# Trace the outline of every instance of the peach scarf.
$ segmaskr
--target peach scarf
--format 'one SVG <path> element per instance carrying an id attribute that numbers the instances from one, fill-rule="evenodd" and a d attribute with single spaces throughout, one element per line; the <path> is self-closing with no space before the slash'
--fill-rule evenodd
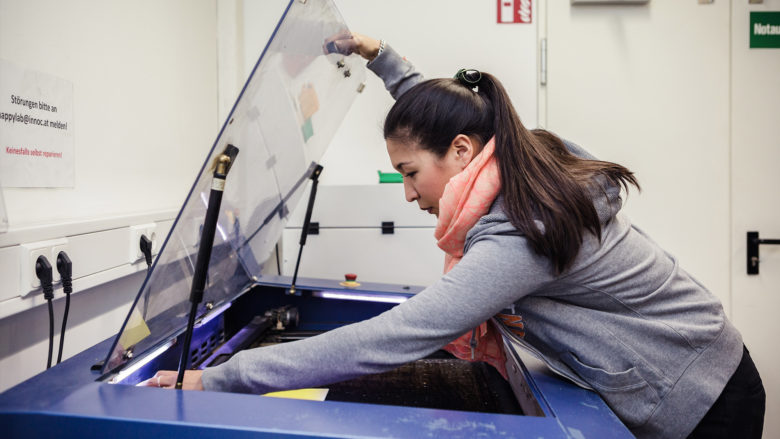
<path id="1" fill-rule="evenodd" d="M 500 190 L 500 173 L 494 156 L 495 136 L 484 147 L 480 153 L 476 155 L 463 171 L 450 179 L 439 202 L 439 215 L 435 233 L 440 248 L 446 252 L 444 273 L 449 272 L 462 258 L 467 233 L 489 210 Z M 483 361 L 492 365 L 506 378 L 505 357 L 501 335 L 491 322 L 483 322 L 474 331 L 470 331 L 443 348 L 459 358 L 471 361 Z M 472 335 L 476 342 L 476 346 L 471 345 Z"/>

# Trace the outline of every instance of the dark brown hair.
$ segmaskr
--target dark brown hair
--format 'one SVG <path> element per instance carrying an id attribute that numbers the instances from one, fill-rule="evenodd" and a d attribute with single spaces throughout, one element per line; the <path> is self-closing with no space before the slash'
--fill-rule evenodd
<path id="1" fill-rule="evenodd" d="M 475 90 L 455 79 L 432 79 L 416 85 L 401 96 L 386 116 L 383 137 L 411 144 L 416 144 L 440 158 L 445 155 L 453 139 L 459 134 L 477 137 L 484 146 L 495 134 L 495 154 L 500 171 L 501 189 L 506 213 L 514 227 L 524 234 L 535 252 L 550 259 L 557 274 L 563 273 L 576 257 L 582 244 L 584 231 L 589 231 L 601 240 L 601 225 L 593 202 L 591 189 L 597 184 L 594 177 L 601 175 L 614 185 L 622 185 L 627 191 L 629 183 L 639 188 L 633 173 L 626 168 L 614 163 L 580 158 L 570 153 L 561 139 L 552 133 L 544 130 L 530 131 L 523 126 L 504 88 L 494 76 L 483 72 Z M 543 231 L 535 224 L 535 220 L 542 221 Z"/>

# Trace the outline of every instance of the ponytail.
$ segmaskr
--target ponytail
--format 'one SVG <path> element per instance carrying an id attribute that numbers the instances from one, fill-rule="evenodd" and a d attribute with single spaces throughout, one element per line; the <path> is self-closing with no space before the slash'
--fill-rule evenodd
<path id="1" fill-rule="evenodd" d="M 639 188 L 633 173 L 622 166 L 613 163 L 579 158 L 570 153 L 561 139 L 546 130 L 530 131 L 523 126 L 504 88 L 494 76 L 474 70 L 460 70 L 454 79 L 434 79 L 420 83 L 402 95 L 390 111 L 385 121 L 384 138 L 415 143 L 443 158 L 453 138 L 459 134 L 477 136 L 484 145 L 495 135 L 495 156 L 499 167 L 504 209 L 513 226 L 524 235 L 535 252 L 550 259 L 557 275 L 569 268 L 580 249 L 585 230 L 601 239 L 601 224 L 590 193 L 595 177 L 601 175 L 614 185 L 622 185 L 627 191 L 629 183 Z M 538 227 L 536 221 L 541 221 L 543 228 Z"/>

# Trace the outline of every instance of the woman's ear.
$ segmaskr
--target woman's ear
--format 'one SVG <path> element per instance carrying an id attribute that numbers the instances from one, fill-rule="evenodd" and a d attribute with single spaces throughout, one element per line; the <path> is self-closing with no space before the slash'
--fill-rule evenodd
<path id="1" fill-rule="evenodd" d="M 468 165 L 477 153 L 477 145 L 472 138 L 464 134 L 458 134 L 451 142 L 449 154 L 452 154 L 459 164 L 464 168 Z"/>

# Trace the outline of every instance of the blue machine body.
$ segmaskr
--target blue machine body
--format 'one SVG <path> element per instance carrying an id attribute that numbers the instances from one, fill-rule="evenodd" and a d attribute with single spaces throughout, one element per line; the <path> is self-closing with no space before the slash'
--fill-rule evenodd
<path id="1" fill-rule="evenodd" d="M 598 395 L 554 376 L 542 368 L 526 368 L 514 350 L 509 351 L 520 367 L 529 391 L 541 410 L 540 416 L 513 415 L 346 402 L 292 400 L 244 394 L 171 390 L 122 384 L 109 384 L 110 374 L 101 376 L 97 364 L 104 360 L 113 340 L 109 339 L 0 394 L 0 423 L 3 427 L 3 438 L 82 438 L 195 437 L 199 438 L 288 437 L 394 437 L 405 438 L 426 437 L 573 438 L 632 438 L 630 433 Z M 284 293 L 290 279 L 280 278 L 264 286 L 257 286 L 248 293 L 270 298 L 274 302 L 288 298 L 301 308 L 301 327 L 327 329 L 370 317 L 390 308 L 394 304 L 311 297 L 306 292 L 327 290 L 354 294 L 354 289 L 345 289 L 334 281 L 302 279 L 298 286 L 303 295 L 291 296 Z M 149 377 L 159 368 L 174 366 L 180 350 L 171 347 L 124 381 L 136 382 Z M 393 295 L 412 295 L 418 290 L 374 284 L 360 287 L 360 294 Z M 219 318 L 201 326 L 202 332 L 214 332 Z"/>

